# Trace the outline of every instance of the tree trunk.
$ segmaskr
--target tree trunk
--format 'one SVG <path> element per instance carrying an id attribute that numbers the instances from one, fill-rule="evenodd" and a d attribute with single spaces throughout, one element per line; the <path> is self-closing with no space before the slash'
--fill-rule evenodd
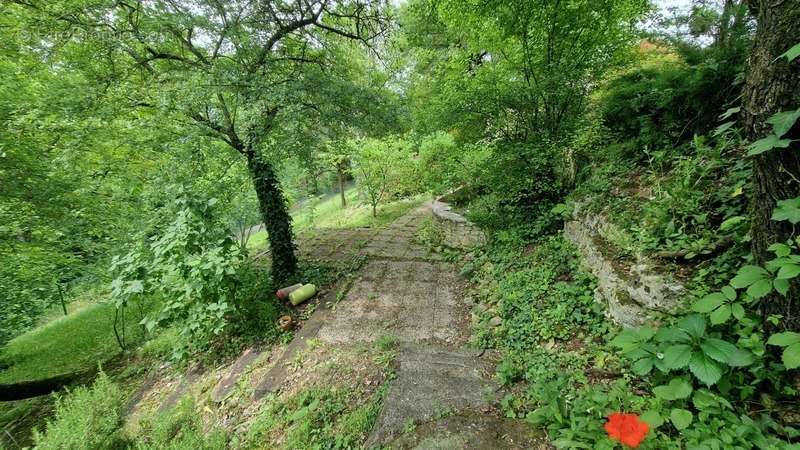
<path id="1" fill-rule="evenodd" d="M 346 198 L 344 182 L 344 175 L 342 167 L 340 166 L 337 171 L 338 173 L 338 181 L 340 193 L 341 200 L 341 204 L 342 208 L 346 208 Z"/>
<path id="2" fill-rule="evenodd" d="M 771 133 L 771 125 L 764 121 L 777 112 L 800 108 L 800 59 L 789 64 L 785 58 L 777 58 L 800 40 L 800 1 L 754 0 L 749 3 L 751 11 L 757 19 L 757 29 L 749 59 L 749 65 L 743 97 L 742 123 L 746 138 L 750 141 L 760 139 Z M 771 221 L 771 215 L 777 201 L 800 196 L 800 147 L 794 142 L 788 149 L 774 149 L 756 156 L 753 161 L 754 180 L 752 206 L 752 249 L 756 263 L 762 264 L 773 256 L 767 249 L 772 243 L 786 241 L 793 233 L 790 223 Z M 775 293 L 760 303 L 765 320 L 770 314 L 779 314 L 783 316 L 780 329 L 800 330 L 800 304 L 797 300 L 800 290 L 795 282 L 786 298 Z M 796 139 L 800 135 L 797 124 L 785 137 Z"/>
<path id="3" fill-rule="evenodd" d="M 274 169 L 270 163 L 262 159 L 253 152 L 247 152 L 248 166 L 259 202 L 260 209 L 267 233 L 271 252 L 272 264 L 272 274 L 274 279 L 279 282 L 285 281 L 296 271 L 297 265 L 291 225 L 291 218 L 277 178 Z"/>

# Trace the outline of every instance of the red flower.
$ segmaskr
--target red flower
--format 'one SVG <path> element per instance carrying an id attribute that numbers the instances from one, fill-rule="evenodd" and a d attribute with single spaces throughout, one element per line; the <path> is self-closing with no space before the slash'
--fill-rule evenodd
<path id="1" fill-rule="evenodd" d="M 608 418 L 608 420 L 604 427 L 610 437 L 631 448 L 637 448 L 644 439 L 649 430 L 649 425 L 634 414 L 616 413 L 612 413 Z"/>

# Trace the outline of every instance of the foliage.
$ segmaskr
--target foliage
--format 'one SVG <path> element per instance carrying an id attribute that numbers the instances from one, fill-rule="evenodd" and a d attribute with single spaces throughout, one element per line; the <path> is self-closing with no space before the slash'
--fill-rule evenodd
<path id="1" fill-rule="evenodd" d="M 45 431 L 34 435 L 37 449 L 75 449 L 98 450 L 103 449 L 124 448 L 119 431 L 123 419 L 122 412 L 124 397 L 119 387 L 110 380 L 108 376 L 101 372 L 91 387 L 80 387 L 59 396 L 56 402 L 54 419 L 47 421 Z"/>
<path id="2" fill-rule="evenodd" d="M 156 313 L 148 315 L 139 322 L 150 332 L 158 325 L 179 323 L 184 344 L 175 348 L 175 358 L 186 357 L 186 352 L 203 348 L 216 336 L 220 335 L 234 315 L 245 311 L 248 301 L 254 301 L 236 290 L 240 288 L 243 261 L 242 248 L 227 234 L 227 228 L 219 225 L 214 209 L 215 199 L 207 199 L 187 193 L 181 193 L 174 203 L 175 219 L 150 238 L 150 242 L 121 257 L 114 257 L 111 269 L 119 274 L 111 284 L 113 304 L 121 311 L 138 305 L 144 295 L 160 298 L 160 306 Z"/>
<path id="3" fill-rule="evenodd" d="M 432 2 L 421 0 L 409 3 L 401 12 L 404 45 L 410 48 L 415 59 L 412 65 L 417 71 L 408 81 L 415 127 L 427 133 L 439 130 L 455 130 L 455 135 L 464 142 L 475 142 L 481 139 L 534 142 L 542 138 L 559 139 L 570 132 L 583 109 L 592 84 L 623 55 L 633 35 L 630 25 L 648 8 L 644 1 L 595 2 L 591 1 L 557 2 L 540 2 L 534 6 L 524 1 L 463 2 L 459 1 Z"/>
<path id="4" fill-rule="evenodd" d="M 358 185 L 372 208 L 372 216 L 377 218 L 377 206 L 392 193 L 397 191 L 403 178 L 400 172 L 401 168 L 408 165 L 408 159 L 411 157 L 403 141 L 397 138 L 388 138 L 384 140 L 370 139 L 352 143 L 355 148 L 352 158 L 354 167 L 353 169 Z M 406 176 L 406 180 L 415 178 Z"/>
<path id="5" fill-rule="evenodd" d="M 177 406 L 155 416 L 142 421 L 142 428 L 137 436 L 133 438 L 129 448 L 133 449 L 174 450 L 189 450 L 193 449 L 208 450 L 221 450 L 227 448 L 228 437 L 224 431 L 216 428 L 206 433 L 204 424 L 201 418 L 197 413 L 197 405 L 188 397 L 181 400 Z"/>
<path id="6" fill-rule="evenodd" d="M 281 448 L 297 448 L 346 449 L 355 447 L 363 442 L 376 420 L 382 404 L 382 400 L 387 386 L 385 385 L 363 403 L 355 405 L 353 401 L 357 393 L 347 389 L 325 388 L 312 388 L 301 392 L 284 401 L 271 400 L 255 420 L 249 431 L 247 439 L 252 443 L 268 441 L 270 433 L 278 431 L 286 434 Z"/>
<path id="7" fill-rule="evenodd" d="M 636 144 L 637 153 L 626 156 L 636 159 L 646 157 L 647 153 L 687 142 L 695 135 L 709 134 L 716 127 L 719 111 L 726 109 L 738 95 L 744 63 L 744 54 L 725 52 L 712 48 L 692 56 L 693 61 L 689 63 L 675 49 L 663 44 L 643 42 L 638 51 L 640 57 L 635 66 L 622 71 L 609 79 L 596 95 L 604 124 L 622 141 L 633 140 Z"/>
<path id="8" fill-rule="evenodd" d="M 11 6 L 4 4 L 0 28 L 0 70 L 4 75 L 0 83 L 0 175 L 4 181 L 0 187 L 0 325 L 0 345 L 33 326 L 47 309 L 60 301 L 63 293 L 66 303 L 71 300 L 73 287 L 105 280 L 105 256 L 117 245 L 124 243 L 140 222 L 139 215 L 148 211 L 143 195 L 151 164 L 164 159 L 126 123 L 114 120 L 113 107 L 107 104 L 97 105 L 92 101 L 101 87 L 92 84 L 85 75 L 67 66 L 54 67 L 19 40 L 26 28 Z M 161 138 L 155 133 L 148 133 L 155 141 Z M 117 101 L 115 94 L 110 93 L 112 102 Z"/>
<path id="9" fill-rule="evenodd" d="M 458 145 L 451 133 L 438 132 L 423 137 L 419 144 L 419 160 L 420 172 L 425 185 L 428 189 L 438 193 L 444 193 L 457 187 L 470 187 L 476 185 L 480 180 L 487 165 L 487 161 L 491 154 L 490 148 L 482 145 Z"/>
<path id="10" fill-rule="evenodd" d="M 573 339 L 581 340 L 604 333 L 605 325 L 599 313 L 600 305 L 594 303 L 592 295 L 593 283 L 591 277 L 578 268 L 577 259 L 571 246 L 558 236 L 545 239 L 531 251 L 524 248 L 519 238 L 510 238 L 494 242 L 493 247 L 484 255 L 472 262 L 465 270 L 478 283 L 475 294 L 484 306 L 476 338 L 480 345 L 496 346 L 505 351 L 498 370 L 501 380 L 508 383 L 522 379 L 531 380 L 548 379 L 567 366 L 575 365 L 572 357 L 560 358 L 558 354 L 541 348 L 543 344 L 552 349 L 555 344 Z M 502 318 L 502 325 L 494 329 L 488 322 L 495 316 Z"/>
<path id="11" fill-rule="evenodd" d="M 565 192 L 565 184 L 558 174 L 556 147 L 528 144 L 499 143 L 491 147 L 491 152 L 480 169 L 481 176 L 474 178 L 472 189 L 483 194 L 468 205 L 468 217 L 483 228 L 515 229 L 526 238 L 542 235 L 554 230 L 560 223 L 560 218 L 552 212 L 553 206 L 560 201 Z"/>

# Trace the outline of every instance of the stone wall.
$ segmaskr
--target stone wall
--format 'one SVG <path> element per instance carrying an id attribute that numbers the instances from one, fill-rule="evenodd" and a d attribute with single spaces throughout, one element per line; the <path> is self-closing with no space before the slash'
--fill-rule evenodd
<path id="1" fill-rule="evenodd" d="M 621 261 L 611 256 L 603 236 L 617 235 L 621 232 L 603 216 L 596 214 L 583 214 L 577 207 L 572 221 L 565 222 L 564 236 L 575 245 L 581 254 L 584 264 L 598 279 L 598 286 L 595 291 L 595 300 L 606 305 L 607 315 L 618 324 L 628 327 L 635 327 L 655 321 L 664 314 L 674 314 L 681 308 L 685 290 L 681 284 L 675 281 L 667 274 L 660 273 L 655 269 L 656 264 L 644 257 L 640 257 L 634 262 Z"/>
<path id="2" fill-rule="evenodd" d="M 440 198 L 432 202 L 430 206 L 434 219 L 439 223 L 444 234 L 444 243 L 447 247 L 466 249 L 485 243 L 486 239 L 485 234 L 475 225 L 462 216 L 452 211 L 450 204 L 443 202 Z"/>

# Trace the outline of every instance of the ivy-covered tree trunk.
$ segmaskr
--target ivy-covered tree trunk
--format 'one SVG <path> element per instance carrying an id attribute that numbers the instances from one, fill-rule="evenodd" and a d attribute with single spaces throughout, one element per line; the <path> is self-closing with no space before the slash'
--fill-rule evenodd
<path id="1" fill-rule="evenodd" d="M 746 138 L 752 142 L 764 137 L 771 132 L 771 125 L 765 121 L 775 113 L 800 108 L 800 58 L 790 64 L 787 59 L 778 57 L 800 40 L 800 1 L 754 0 L 749 3 L 751 11 L 757 19 L 757 29 L 749 60 L 749 66 L 743 96 L 742 121 Z M 788 222 L 778 222 L 770 219 L 777 201 L 800 196 L 800 145 L 795 142 L 786 149 L 774 149 L 756 156 L 753 163 L 754 179 L 752 208 L 752 249 L 756 263 L 761 264 L 773 257 L 767 249 L 772 243 L 786 241 L 794 231 Z M 783 315 L 782 329 L 800 330 L 800 290 L 795 282 L 786 298 L 776 293 L 762 301 L 762 312 L 765 318 L 772 314 Z M 784 138 L 797 139 L 800 135 L 797 124 Z"/>
<path id="2" fill-rule="evenodd" d="M 279 281 L 285 281 L 294 273 L 297 267 L 291 222 L 291 218 L 276 174 L 271 164 L 261 158 L 254 152 L 247 152 L 248 166 L 259 202 L 260 209 L 267 233 L 271 252 L 273 277 Z"/>

